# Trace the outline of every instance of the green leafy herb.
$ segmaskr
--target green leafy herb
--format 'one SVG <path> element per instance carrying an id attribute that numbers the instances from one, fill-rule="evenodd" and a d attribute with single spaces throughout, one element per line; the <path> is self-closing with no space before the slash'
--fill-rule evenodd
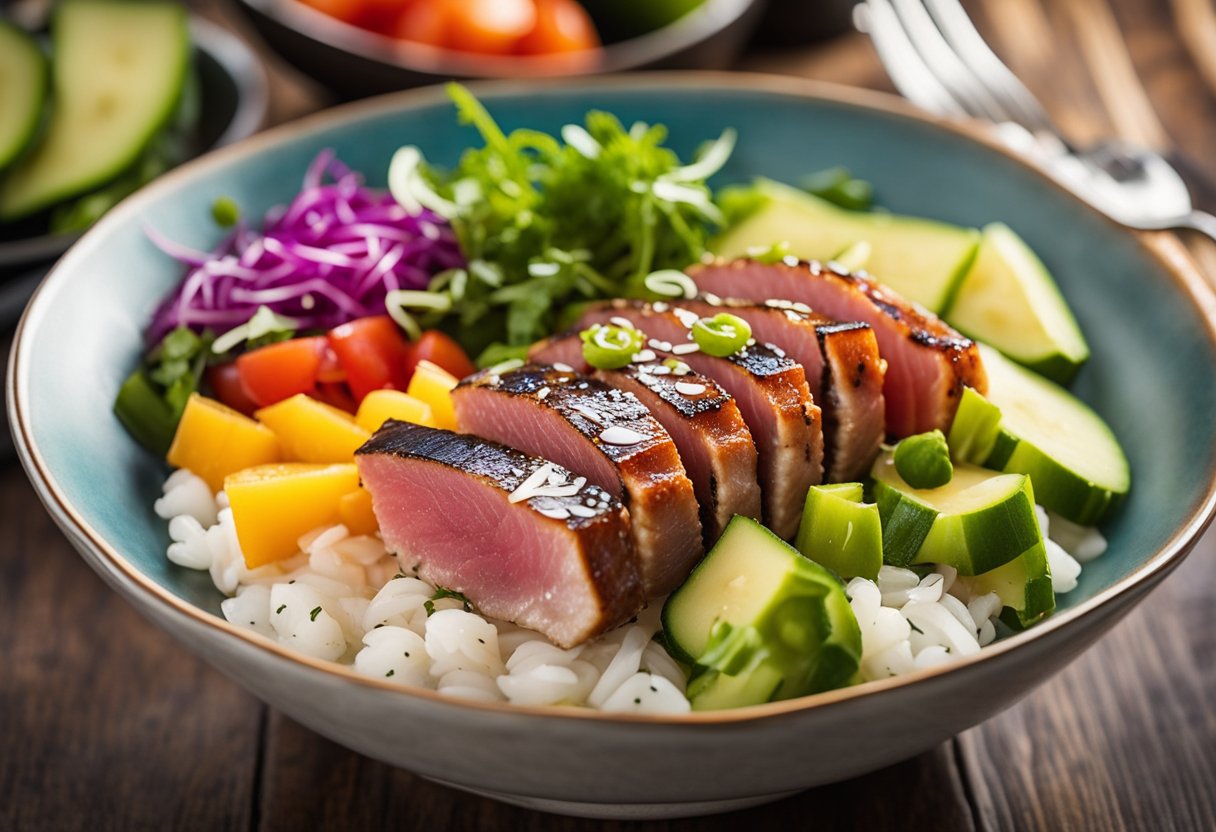
<path id="1" fill-rule="evenodd" d="M 209 333 L 198 334 L 185 327 L 178 327 L 168 333 L 146 358 L 142 367 L 133 372 L 124 382 L 115 401 L 115 413 L 136 439 L 150 449 L 162 455 L 167 452 L 189 396 L 197 391 L 208 362 L 212 339 Z"/>
<path id="2" fill-rule="evenodd" d="M 277 614 L 281 614 L 286 607 L 287 606 L 286 604 L 282 604 L 277 608 L 276 613 Z"/>
<path id="3" fill-rule="evenodd" d="M 455 169 L 445 173 L 428 165 L 416 148 L 404 148 L 395 155 L 388 179 L 395 198 L 409 209 L 424 205 L 451 220 L 469 264 L 467 268 L 435 277 L 428 290 L 451 295 L 451 311 L 425 313 L 419 322 L 426 327 L 447 319 L 466 345 L 478 350 L 495 343 L 518 347 L 552 332 L 560 309 L 571 303 L 602 297 L 645 294 L 643 281 L 654 269 L 683 268 L 703 256 L 710 231 L 725 221 L 705 181 L 722 167 L 733 149 L 734 133 L 726 131 L 686 165 L 666 144 L 666 128 L 639 122 L 627 127 L 611 114 L 595 111 L 588 113 L 583 124 L 567 124 L 557 137 L 524 128 L 505 134 L 485 109 L 465 88 L 454 84 L 447 87 L 462 121 L 478 129 L 485 146 L 465 151 Z"/>
<path id="4" fill-rule="evenodd" d="M 810 193 L 843 208 L 861 211 L 871 209 L 873 202 L 873 186 L 867 181 L 853 178 L 846 167 L 833 167 L 810 175 L 803 180 L 803 188 Z"/>
<path id="5" fill-rule="evenodd" d="M 442 587 L 437 587 L 436 592 L 424 604 L 424 608 L 428 617 L 434 614 L 435 610 L 434 602 L 446 598 L 454 598 L 459 600 L 463 603 L 465 612 L 472 612 L 474 608 L 470 600 L 460 592 Z"/>
<path id="6" fill-rule="evenodd" d="M 394 669 L 390 669 L 386 672 L 385 677 L 388 678 L 392 677 L 396 674 Z"/>
<path id="7" fill-rule="evenodd" d="M 312 609 L 309 614 L 310 621 L 315 621 L 318 616 L 322 610 L 322 606 L 317 606 Z"/>

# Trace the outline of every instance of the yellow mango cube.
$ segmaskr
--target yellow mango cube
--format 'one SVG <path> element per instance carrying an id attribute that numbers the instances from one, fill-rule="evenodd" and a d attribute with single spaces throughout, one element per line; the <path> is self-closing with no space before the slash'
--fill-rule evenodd
<path id="1" fill-rule="evenodd" d="M 435 427 L 456 430 L 456 420 L 450 391 L 458 384 L 458 379 L 433 363 L 424 360 L 419 362 L 409 383 L 407 393 L 430 406 Z"/>
<path id="2" fill-rule="evenodd" d="M 365 488 L 361 488 L 343 496 L 339 502 L 339 514 L 341 521 L 353 535 L 370 535 L 379 530 L 378 521 L 374 513 L 371 495 Z"/>
<path id="3" fill-rule="evenodd" d="M 350 414 L 303 394 L 298 394 L 290 398 L 257 411 L 255 416 L 277 436 L 282 449 L 284 460 L 314 463 L 339 463 L 352 461 L 355 450 L 370 438 L 370 432 L 361 428 Z"/>
<path id="4" fill-rule="evenodd" d="M 297 540 L 305 533 L 320 526 L 340 522 L 340 500 L 359 488 L 359 476 L 354 463 L 329 465 L 298 463 L 281 463 L 254 467 L 232 474 L 225 479 L 224 486 L 231 508 L 237 536 L 247 566 L 251 569 L 293 556 L 299 551 Z"/>
<path id="5" fill-rule="evenodd" d="M 383 389 L 369 392 L 360 404 L 355 418 L 357 424 L 365 430 L 373 433 L 381 427 L 386 420 L 393 419 L 434 427 L 435 423 L 431 407 L 426 403 L 401 391 L 389 389 Z"/>
<path id="6" fill-rule="evenodd" d="M 196 393 L 189 397 L 166 458 L 171 465 L 189 470 L 204 480 L 215 493 L 222 488 L 226 476 L 242 469 L 280 461 L 280 442 L 270 429 L 219 402 Z"/>

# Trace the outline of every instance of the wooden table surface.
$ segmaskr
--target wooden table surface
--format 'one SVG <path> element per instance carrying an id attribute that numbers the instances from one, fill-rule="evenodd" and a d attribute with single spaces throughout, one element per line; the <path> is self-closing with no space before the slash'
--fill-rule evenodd
<path id="1" fill-rule="evenodd" d="M 1216 534 L 1209 534 L 1173 576 L 1097 646 L 1014 708 L 921 756 L 884 770 L 746 812 L 666 823 L 604 824 L 525 811 L 437 786 L 334 745 L 269 709 L 140 618 L 82 563 L 40 505 L 19 467 L 0 466 L 0 771 L 0 830 L 335 829 L 511 830 L 812 828 L 971 830 L 1216 830 L 1216 556 Z M 1044 99 L 1060 122 L 1080 140 L 1115 134 L 1188 153 L 1216 182 L 1216 10 L 1209 0 L 976 0 L 969 4 L 997 49 Z M 890 87 L 867 41 L 854 34 L 831 42 L 779 52 L 753 50 L 741 68 L 799 75 L 882 89 Z M 272 120 L 279 122 L 324 105 L 320 93 L 270 59 L 275 94 Z M 1190 240 L 1191 250 L 1208 275 L 1216 275 L 1216 248 Z M 207 13 L 232 23 L 230 10 L 207 8 Z"/>

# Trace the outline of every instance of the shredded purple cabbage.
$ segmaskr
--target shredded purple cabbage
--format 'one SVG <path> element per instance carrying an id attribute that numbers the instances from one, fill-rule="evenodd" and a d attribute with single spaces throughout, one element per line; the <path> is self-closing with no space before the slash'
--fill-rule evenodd
<path id="1" fill-rule="evenodd" d="M 150 347 L 156 344 L 171 330 L 182 325 L 197 331 L 207 328 L 218 336 L 248 321 L 261 305 L 297 321 L 301 329 L 330 328 L 353 319 L 385 313 L 385 294 L 396 289 L 425 290 L 431 277 L 444 270 L 466 265 L 454 233 L 446 221 L 426 208 L 414 215 L 396 203 L 388 192 L 363 186 L 362 177 L 337 160 L 332 150 L 324 150 L 308 167 L 300 192 L 290 205 L 268 211 L 261 233 L 249 230 L 242 221 L 212 253 L 198 252 L 168 240 L 150 227 L 145 230 L 154 244 L 190 269 L 178 287 L 158 305 L 146 338 Z"/>

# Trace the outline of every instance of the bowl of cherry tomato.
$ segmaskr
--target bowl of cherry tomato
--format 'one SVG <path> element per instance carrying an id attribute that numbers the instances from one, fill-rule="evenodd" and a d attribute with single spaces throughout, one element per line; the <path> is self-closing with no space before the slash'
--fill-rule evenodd
<path id="1" fill-rule="evenodd" d="M 510 77 L 525 78 L 564 77 L 650 68 L 726 68 L 738 56 L 759 19 L 763 0 L 239 0 L 238 4 L 270 46 L 295 67 L 343 97 L 354 98 L 453 79 Z"/>

